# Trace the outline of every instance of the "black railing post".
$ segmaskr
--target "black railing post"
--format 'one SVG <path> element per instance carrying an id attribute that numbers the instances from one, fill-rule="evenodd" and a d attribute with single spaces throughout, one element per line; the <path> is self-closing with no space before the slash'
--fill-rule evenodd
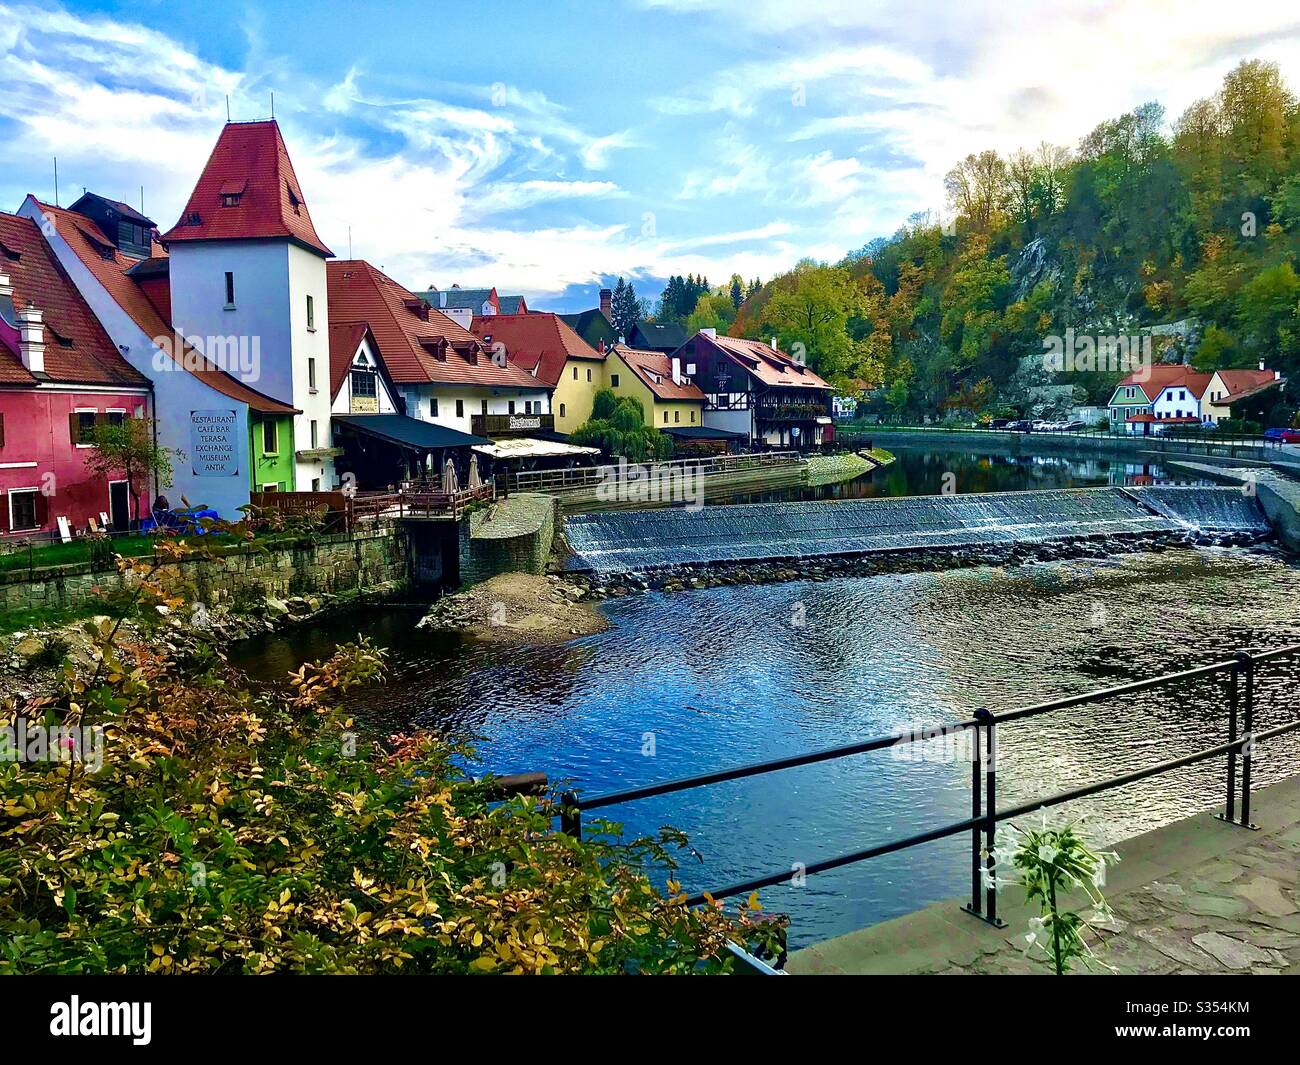
<path id="1" fill-rule="evenodd" d="M 983 744 L 983 728 L 978 724 L 969 730 L 973 735 L 973 744 L 971 752 L 972 773 L 971 778 L 971 802 L 972 818 L 978 819 L 982 816 L 983 764 L 982 750 Z M 975 916 L 983 916 L 981 907 L 983 859 L 980 836 L 981 830 L 978 825 L 971 829 L 971 900 L 968 911 Z"/>
<path id="2" fill-rule="evenodd" d="M 562 832 L 581 841 L 582 835 L 581 810 L 578 797 L 576 792 L 570 791 L 562 794 L 561 801 L 560 823 Z"/>
<path id="3" fill-rule="evenodd" d="M 1250 818 L 1251 784 L 1254 738 L 1253 729 L 1255 661 L 1247 653 L 1242 660 L 1244 671 L 1243 696 L 1243 732 L 1241 785 L 1242 789 L 1241 814 L 1241 823 L 1244 827 L 1253 828 Z"/>
<path id="4" fill-rule="evenodd" d="M 995 882 L 996 869 L 995 842 L 997 823 L 997 770 L 998 748 L 996 717 L 984 707 L 976 712 L 976 719 L 985 721 L 986 750 L 985 767 L 986 789 L 985 816 L 985 866 L 988 879 L 985 888 L 985 921 L 997 927 L 1003 927 L 997 915 L 997 898 Z"/>
<path id="5" fill-rule="evenodd" d="M 1231 669 L 1229 681 L 1229 706 L 1228 743 L 1235 743 L 1238 735 L 1238 717 L 1240 694 L 1240 676 L 1245 662 L 1245 668 L 1249 668 L 1250 658 L 1248 652 L 1238 651 Z M 1227 763 L 1227 790 L 1224 820 L 1234 823 L 1236 811 L 1236 775 L 1238 752 L 1235 748 L 1229 751 Z"/>

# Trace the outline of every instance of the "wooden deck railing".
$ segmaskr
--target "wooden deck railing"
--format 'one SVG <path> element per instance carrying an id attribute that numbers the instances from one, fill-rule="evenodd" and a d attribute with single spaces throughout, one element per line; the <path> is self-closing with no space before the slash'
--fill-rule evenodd
<path id="1" fill-rule="evenodd" d="M 359 523 L 414 517 L 446 517 L 457 519 L 472 504 L 495 499 L 495 487 L 491 482 L 472 488 L 465 488 L 449 494 L 438 485 L 425 482 L 409 482 L 393 490 L 356 492 L 350 495 L 344 492 L 287 492 L 253 493 L 251 501 L 255 506 L 294 516 L 319 515 L 328 529 L 354 530 Z"/>
<path id="2" fill-rule="evenodd" d="M 741 455 L 707 456 L 647 464 L 615 464 L 582 468 L 523 472 L 505 475 L 509 491 L 526 492 L 559 493 L 584 489 L 621 480 L 628 469 L 635 470 L 630 476 L 640 481 L 647 476 L 667 475 L 673 470 L 699 470 L 701 475 L 706 476 L 735 471 L 797 464 L 803 456 L 793 451 L 775 451 Z"/>

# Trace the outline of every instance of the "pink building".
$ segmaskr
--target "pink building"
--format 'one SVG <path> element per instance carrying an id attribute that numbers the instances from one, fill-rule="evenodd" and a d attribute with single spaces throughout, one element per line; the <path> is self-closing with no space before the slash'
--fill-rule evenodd
<path id="1" fill-rule="evenodd" d="M 113 527 L 124 529 L 129 525 L 132 505 L 124 478 L 92 475 L 85 469 L 95 424 L 150 414 L 150 382 L 125 361 L 50 250 L 35 221 L 0 212 L 0 538 L 17 539 L 43 532 L 58 534 L 60 518 L 66 518 L 71 531 L 82 531 L 105 516 Z M 150 485 L 136 485 L 140 514 L 148 513 Z"/>

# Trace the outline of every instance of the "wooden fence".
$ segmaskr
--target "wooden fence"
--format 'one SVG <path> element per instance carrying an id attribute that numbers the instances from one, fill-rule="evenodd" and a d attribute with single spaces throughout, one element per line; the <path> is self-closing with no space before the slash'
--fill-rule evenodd
<path id="1" fill-rule="evenodd" d="M 745 470 L 796 465 L 804 458 L 798 451 L 773 451 L 750 454 L 709 456 L 646 464 L 617 464 L 569 469 L 530 471 L 503 475 L 509 490 L 517 492 L 538 492 L 552 494 L 585 489 L 622 480 L 627 475 L 630 479 L 639 480 L 669 476 L 675 471 L 697 470 L 704 476 Z"/>

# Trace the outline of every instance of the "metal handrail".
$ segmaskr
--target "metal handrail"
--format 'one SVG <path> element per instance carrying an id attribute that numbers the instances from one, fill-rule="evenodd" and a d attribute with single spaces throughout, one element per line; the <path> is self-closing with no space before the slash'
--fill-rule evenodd
<path id="1" fill-rule="evenodd" d="M 1224 755 L 1228 756 L 1226 800 L 1220 819 L 1240 827 L 1255 828 L 1250 822 L 1251 776 L 1255 744 L 1300 729 L 1300 718 L 1257 734 L 1253 727 L 1255 666 L 1299 653 L 1300 643 L 1253 654 L 1241 651 L 1232 659 L 1019 708 L 997 716 L 982 708 L 972 719 L 928 729 L 921 734 L 894 735 L 586 798 L 570 790 L 560 797 L 561 830 L 581 838 L 583 812 L 682 791 L 974 730 L 972 769 L 972 814 L 970 818 L 801 867 L 803 875 L 811 875 L 971 831 L 971 902 L 963 908 L 971 914 L 999 927 L 994 888 L 982 882 L 993 869 L 993 845 L 997 823 L 1122 786 Z M 1220 673 L 1227 671 L 1230 680 L 1227 742 L 1124 774 L 999 810 L 997 804 L 996 777 L 997 725 Z M 791 880 L 789 870 L 688 897 L 687 906 L 747 893 Z M 1240 819 L 1237 815 L 1237 762 L 1241 760 Z"/>

